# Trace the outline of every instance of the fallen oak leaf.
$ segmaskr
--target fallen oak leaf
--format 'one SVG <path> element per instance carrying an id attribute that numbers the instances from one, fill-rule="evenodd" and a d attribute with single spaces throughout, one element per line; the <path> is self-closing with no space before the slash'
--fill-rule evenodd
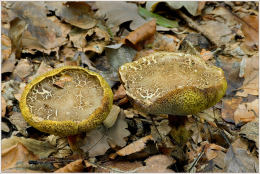
<path id="1" fill-rule="evenodd" d="M 146 19 L 145 21 L 138 13 L 138 8 L 135 4 L 121 1 L 110 3 L 112 2 L 106 2 L 99 1 L 95 2 L 95 4 L 98 9 L 97 14 L 96 12 L 97 15 L 107 19 L 106 24 L 107 22 L 108 27 L 110 27 L 111 28 L 113 33 L 116 33 L 118 30 L 120 25 L 125 22 L 130 21 L 132 21 L 130 25 L 130 29 L 134 30 L 145 23 L 146 23 Z"/>
<path id="2" fill-rule="evenodd" d="M 234 118 L 235 124 L 240 124 L 238 123 L 245 122 L 243 123 L 253 121 L 256 117 L 255 112 L 250 108 L 248 106 L 246 103 L 241 103 L 243 104 L 239 104 L 235 112 L 234 113 Z M 258 100 L 257 103 L 258 105 Z"/>
<path id="3" fill-rule="evenodd" d="M 83 160 L 81 159 L 77 159 L 79 160 L 74 161 L 59 169 L 54 172 L 55 173 L 70 173 L 74 172 L 78 173 L 83 172 L 84 168 L 83 164 Z"/>
<path id="4" fill-rule="evenodd" d="M 159 155 L 155 155 L 145 160 L 146 166 L 140 167 L 136 170 L 135 171 L 135 172 L 142 173 L 170 173 L 174 171 L 172 170 L 167 168 L 172 164 L 176 162 L 176 161 L 170 157 L 165 155 L 161 155 L 161 154 Z"/>
<path id="5" fill-rule="evenodd" d="M 18 163 L 23 164 L 28 163 L 29 160 L 35 160 L 39 158 L 31 152 L 21 143 L 19 143 L 12 145 L 11 144 L 7 147 L 9 148 L 3 148 L 3 144 L 2 146 L 1 159 L 1 168 L 2 172 L 11 172 L 8 170 L 13 170 L 16 166 L 17 168 Z M 23 171 L 18 171 L 21 172 Z M 2 143 L 4 143 L 3 141 Z"/>
<path id="6" fill-rule="evenodd" d="M 259 121 L 258 119 L 254 121 L 252 121 L 248 123 L 243 126 L 242 127 L 240 133 L 239 131 L 240 136 L 244 137 L 255 142 L 256 143 L 256 147 L 259 148 Z"/>
<path id="7" fill-rule="evenodd" d="M 124 138 L 130 135 L 130 132 L 126 129 L 128 126 L 125 120 L 125 116 L 123 111 L 120 111 L 120 113 L 114 125 L 108 129 L 106 128 L 102 125 L 101 126 L 86 133 L 86 137 L 85 137 L 83 145 L 80 147 L 84 152 L 88 152 L 90 157 L 94 157 L 97 156 L 102 155 L 110 148 L 110 144 L 120 146 L 125 146 L 126 142 Z"/>
<path id="8" fill-rule="evenodd" d="M 149 136 L 146 136 L 132 143 L 121 149 L 116 152 L 118 155 L 122 156 L 126 156 L 132 154 L 136 152 L 138 152 L 144 149 L 147 141 L 149 140 L 153 140 L 153 139 L 152 135 L 147 135 Z"/>
<path id="9" fill-rule="evenodd" d="M 2 53 L 1 57 L 2 59 L 1 58 L 2 61 L 6 60 L 10 57 L 11 53 L 11 41 L 9 37 L 3 34 L 1 34 L 1 45 L 2 43 L 1 52 L 2 50 L 1 54 Z"/>
<path id="10" fill-rule="evenodd" d="M 6 102 L 4 97 L 2 95 L 1 98 L 1 117 L 5 117 L 6 109 Z"/>
<path id="11" fill-rule="evenodd" d="M 56 151 L 56 148 L 49 143 L 50 142 L 45 141 L 41 141 L 30 138 L 19 137 L 15 136 L 11 136 L 10 138 L 4 139 L 3 138 L 1 146 L 2 148 L 2 152 L 9 148 L 11 146 L 13 146 L 19 143 L 20 143 L 24 146 L 30 151 L 40 158 L 45 158 L 49 156 L 52 153 Z"/>
<path id="12" fill-rule="evenodd" d="M 143 48 L 144 43 L 152 43 L 153 39 L 154 39 L 154 35 L 156 31 L 156 19 L 155 21 L 154 19 L 150 21 L 137 28 L 137 29 L 133 31 L 127 36 L 125 38 L 123 41 L 124 43 L 133 47 L 138 50 L 141 50 L 142 46 Z"/>

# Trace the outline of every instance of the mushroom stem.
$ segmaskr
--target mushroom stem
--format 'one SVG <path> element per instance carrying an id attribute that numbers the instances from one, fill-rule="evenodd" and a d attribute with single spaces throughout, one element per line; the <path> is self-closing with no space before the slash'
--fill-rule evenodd
<path id="1" fill-rule="evenodd" d="M 68 142 L 70 147 L 74 154 L 81 154 L 83 156 L 84 154 L 82 150 L 81 148 L 80 150 L 80 144 L 84 134 L 77 134 L 75 135 L 67 136 Z"/>
<path id="2" fill-rule="evenodd" d="M 172 128 L 173 127 L 177 128 L 182 125 L 184 125 L 188 118 L 187 117 L 187 116 L 180 115 L 182 116 L 178 115 L 170 115 L 168 116 L 169 124 Z"/>

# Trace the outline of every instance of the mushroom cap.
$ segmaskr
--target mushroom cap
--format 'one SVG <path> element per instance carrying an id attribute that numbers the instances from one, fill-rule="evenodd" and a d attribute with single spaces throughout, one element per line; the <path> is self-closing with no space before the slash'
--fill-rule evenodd
<path id="1" fill-rule="evenodd" d="M 214 105 L 225 95 L 227 84 L 223 70 L 213 65 L 207 63 L 201 58 L 191 54 L 168 52 L 156 52 L 132 62 L 122 65 L 119 69 L 119 73 L 120 79 L 126 91 L 126 93 L 136 109 L 151 114 L 189 115 L 197 113 Z"/>
<path id="2" fill-rule="evenodd" d="M 94 128 L 103 122 L 111 110 L 113 101 L 113 94 L 111 89 L 107 82 L 98 74 L 81 67 L 75 66 L 65 66 L 60 68 L 55 69 L 37 77 L 28 84 L 23 92 L 20 102 L 20 106 L 21 112 L 25 120 L 32 126 L 41 131 L 61 136 L 75 135 L 76 134 L 87 131 Z"/>

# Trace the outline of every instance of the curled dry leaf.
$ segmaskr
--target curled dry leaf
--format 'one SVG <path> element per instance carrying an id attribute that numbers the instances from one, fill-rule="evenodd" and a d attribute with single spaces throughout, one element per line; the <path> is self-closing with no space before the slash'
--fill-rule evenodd
<path id="1" fill-rule="evenodd" d="M 1 73 L 12 72 L 13 72 L 13 71 L 15 67 L 15 65 L 17 61 L 15 57 L 15 53 L 12 53 L 8 59 L 4 61 L 3 61 L 1 69 Z"/>
<path id="2" fill-rule="evenodd" d="M 35 74 L 31 80 L 37 76 L 38 76 L 52 70 L 53 68 L 46 64 L 45 61 L 42 61 L 38 69 L 37 70 L 36 74 Z"/>
<path id="3" fill-rule="evenodd" d="M 234 113 L 237 109 L 238 105 L 242 102 L 242 98 L 240 97 L 233 98 L 235 97 L 231 98 L 224 98 L 222 101 L 222 117 L 225 121 L 233 123 L 235 122 L 234 119 Z"/>
<path id="4" fill-rule="evenodd" d="M 20 17 L 25 20 L 27 24 L 27 28 L 26 31 L 28 31 L 30 36 L 28 39 L 28 35 L 24 36 L 23 37 L 23 42 L 22 40 L 23 45 L 25 48 L 33 46 L 33 43 L 36 43 L 40 44 L 41 47 L 47 50 L 60 46 L 66 42 L 66 36 L 69 31 L 69 29 L 68 25 L 64 24 L 63 24 L 54 16 L 50 18 L 47 17 L 46 12 L 45 4 L 42 2 L 43 3 L 27 2 L 16 2 L 9 8 L 14 12 Z"/>
<path id="5" fill-rule="evenodd" d="M 13 169 L 20 166 L 17 165 L 22 164 L 28 164 L 29 159 L 30 160 L 34 160 L 38 159 L 32 152 L 28 151 L 26 147 L 20 143 L 19 143 L 12 145 L 10 144 L 7 148 L 3 148 L 3 144 L 2 146 L 1 159 L 1 166 L 2 172 L 14 172 Z M 18 172 L 22 172 L 24 171 L 20 171 Z M 5 141 L 1 142 L 4 143 L 4 142 Z M 24 173 L 26 171 L 25 169 Z"/>
<path id="6" fill-rule="evenodd" d="M 206 144 L 205 149 L 204 149 L 207 160 L 209 161 L 217 157 L 218 155 L 217 151 L 221 151 L 226 152 L 226 149 L 216 144 Z"/>
<path id="7" fill-rule="evenodd" d="M 100 126 L 100 127 L 90 131 L 86 133 L 86 136 L 84 140 L 83 146 L 81 146 L 81 148 L 84 152 L 88 152 L 90 157 L 99 156 L 97 155 L 102 155 L 110 148 L 109 144 L 120 146 L 122 147 L 126 145 L 126 142 L 124 138 L 130 135 L 130 132 L 126 129 L 128 126 L 125 120 L 124 112 L 122 111 L 121 111 L 118 117 L 116 122 L 111 128 L 107 129 L 103 126 Z"/>
<path id="8" fill-rule="evenodd" d="M 7 124 L 8 123 L 6 123 L 2 121 L 1 124 L 1 130 L 4 132 L 9 132 L 10 130 L 10 129 Z"/>
<path id="9" fill-rule="evenodd" d="M 243 173 L 241 172 L 258 173 L 259 171 L 259 164 L 257 157 L 253 156 L 252 154 L 248 154 L 246 149 L 236 148 L 232 146 L 231 145 L 227 152 L 224 160 L 225 164 L 225 169 L 224 167 L 225 172 L 231 173 Z"/>
<path id="10" fill-rule="evenodd" d="M 30 75 L 32 73 L 33 69 L 32 70 L 33 65 L 26 59 L 21 59 L 18 63 L 13 73 L 16 79 L 18 77 L 22 79 L 23 79 Z"/>
<path id="11" fill-rule="evenodd" d="M 19 91 L 18 89 L 17 93 L 14 94 L 14 96 L 16 99 L 16 100 L 20 101 L 22 93 L 23 92 L 26 85 L 26 83 L 21 82 L 19 85 Z"/>
<path id="12" fill-rule="evenodd" d="M 17 130 L 23 134 L 23 135 L 27 136 L 26 128 L 29 127 L 27 123 L 24 119 L 21 113 L 19 112 L 13 112 L 13 113 L 10 117 L 9 119 L 12 124 L 16 126 Z"/>
<path id="13" fill-rule="evenodd" d="M 248 95 L 249 94 L 254 95 L 258 95 L 259 91 L 259 73 L 259 69 L 258 65 L 259 61 L 258 55 L 256 55 L 250 58 L 246 58 L 245 61 L 244 76 L 243 76 L 245 79 L 243 83 L 243 85 L 240 89 L 244 91 L 238 91 L 236 95 L 238 96 L 247 97 Z"/>
<path id="14" fill-rule="evenodd" d="M 97 24 L 97 20 L 94 17 L 90 7 L 86 2 L 65 2 L 67 3 L 61 2 L 44 2 L 47 4 L 47 8 L 53 11 L 55 11 L 55 14 L 61 18 L 63 20 L 70 24 L 83 29 L 88 29 L 92 28 Z"/>
<path id="15" fill-rule="evenodd" d="M 255 142 L 256 143 L 256 147 L 259 148 L 259 121 L 258 119 L 254 121 L 252 121 L 250 122 L 245 125 L 241 128 L 240 135 L 246 138 Z"/>
<path id="16" fill-rule="evenodd" d="M 234 118 L 235 124 L 237 124 L 243 122 L 248 122 L 253 121 L 256 117 L 258 113 L 258 100 L 254 100 L 253 102 L 249 103 L 245 103 L 239 104 L 237 108 L 234 113 Z"/>
<path id="17" fill-rule="evenodd" d="M 39 141 L 34 139 L 21 137 L 13 136 L 7 139 L 3 139 L 2 142 L 2 152 L 9 148 L 10 146 L 14 146 L 20 143 L 27 148 L 25 149 L 27 149 L 38 157 L 41 158 L 45 158 L 49 156 L 52 153 L 56 151 L 56 149 L 54 146 L 50 145 L 50 143 L 46 141 Z"/>
<path id="18" fill-rule="evenodd" d="M 114 3 L 102 1 L 98 1 L 94 3 L 98 9 L 97 14 L 99 16 L 106 18 L 107 20 L 106 22 L 109 28 L 112 28 L 112 32 L 115 33 L 118 31 L 120 25 L 125 22 L 130 21 L 132 21 L 130 25 L 130 27 L 133 31 L 134 30 L 145 23 L 146 23 L 146 19 L 145 21 L 138 13 L 138 9 L 137 5 L 133 3 L 123 2 L 124 1 L 118 2 L 112 2 Z"/>
<path id="19" fill-rule="evenodd" d="M 6 102 L 4 97 L 2 95 L 1 98 L 1 117 L 5 117 L 6 109 Z"/>
<path id="20" fill-rule="evenodd" d="M 124 42 L 129 45 L 134 47 L 136 49 L 140 51 L 144 44 L 148 44 L 153 42 L 155 31 L 156 33 L 156 20 L 152 20 L 148 22 L 139 27 L 135 30 L 131 32 L 128 36 L 125 37 Z"/>
<path id="21" fill-rule="evenodd" d="M 153 49 L 160 51 L 170 51 L 174 52 L 177 51 L 177 46 L 180 40 L 176 37 L 172 35 L 168 34 L 163 34 L 157 33 L 155 36 L 155 40 L 152 45 Z M 140 57 L 142 57 L 146 56 L 144 55 L 142 56 Z"/>
<path id="22" fill-rule="evenodd" d="M 95 172 L 99 173 L 103 173 L 103 172 L 107 173 L 112 172 L 135 172 L 137 168 L 141 167 L 142 166 L 143 166 L 141 162 L 137 161 L 132 162 L 126 161 L 108 161 L 110 162 L 106 162 L 102 164 L 102 168 L 98 166 L 97 167 L 95 171 Z"/>
<path id="23" fill-rule="evenodd" d="M 152 135 L 147 135 L 149 136 L 146 136 L 130 144 L 116 152 L 118 155 L 122 156 L 126 156 L 132 154 L 136 152 L 138 152 L 144 149 L 146 145 L 146 142 L 149 140 L 153 140 L 153 139 Z"/>
<path id="24" fill-rule="evenodd" d="M 115 92 L 113 98 L 114 101 L 124 98 L 126 96 L 126 92 L 122 84 L 121 84 Z"/>
<path id="25" fill-rule="evenodd" d="M 9 58 L 11 54 L 11 42 L 10 38 L 3 34 L 1 34 L 1 45 L 2 43 L 1 52 L 1 58 L 2 58 L 1 60 L 3 61 Z"/>
<path id="26" fill-rule="evenodd" d="M 242 21 L 242 26 L 241 28 L 244 34 L 245 38 L 245 44 L 249 47 L 253 48 L 258 47 L 259 43 L 258 23 L 259 21 L 258 16 L 252 15 L 247 15 L 242 18 L 243 22 Z"/>
<path id="27" fill-rule="evenodd" d="M 174 161 L 171 157 L 164 155 L 154 155 L 156 156 L 149 157 L 149 158 L 145 160 L 146 166 L 141 167 L 136 170 L 136 172 L 141 173 L 170 173 L 174 171 L 172 170 L 167 168 L 172 164 L 175 163 L 175 159 Z"/>
<path id="28" fill-rule="evenodd" d="M 165 3 L 171 7 L 171 8 L 175 9 L 179 9 L 183 7 L 188 11 L 191 15 L 196 16 L 201 14 L 201 12 L 205 5 L 205 2 L 198 2 L 200 1 L 194 2 L 196 1 L 192 2 L 184 2 L 176 1 L 170 2 L 171 1 Z M 154 11 L 156 7 L 159 3 L 160 2 L 152 1 L 148 1 L 146 4 L 146 8 L 152 11 Z"/>
<path id="29" fill-rule="evenodd" d="M 78 173 L 83 172 L 84 167 L 83 164 L 82 159 L 79 159 L 75 161 L 70 163 L 63 167 L 55 171 L 55 173 L 76 173 L 74 172 Z"/>

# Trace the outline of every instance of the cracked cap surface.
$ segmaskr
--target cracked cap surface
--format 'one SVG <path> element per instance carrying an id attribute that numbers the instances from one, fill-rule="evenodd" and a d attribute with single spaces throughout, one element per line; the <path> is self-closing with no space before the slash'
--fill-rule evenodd
<path id="1" fill-rule="evenodd" d="M 90 71 L 84 68 L 72 66 L 65 66 L 46 73 L 36 78 L 26 86 L 21 98 L 20 105 L 21 111 L 26 121 L 34 127 L 44 132 L 59 135 L 72 135 L 92 129 L 101 124 L 108 114 L 112 106 L 112 91 L 107 83 L 99 74 Z"/>
<path id="2" fill-rule="evenodd" d="M 224 96 L 227 86 L 223 71 L 218 67 L 208 64 L 202 59 L 196 56 L 182 53 L 164 52 L 156 52 L 130 63 L 126 63 L 119 68 L 119 75 L 128 96 L 136 108 L 144 112 L 152 114 L 161 114 L 184 115 L 194 114 L 214 105 Z"/>

